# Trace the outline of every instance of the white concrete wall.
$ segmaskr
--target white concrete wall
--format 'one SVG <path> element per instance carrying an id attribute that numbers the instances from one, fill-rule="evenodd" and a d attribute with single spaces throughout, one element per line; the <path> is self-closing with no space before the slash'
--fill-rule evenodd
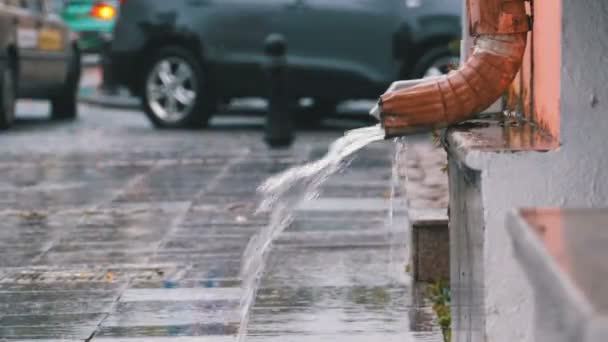
<path id="1" fill-rule="evenodd" d="M 486 220 L 485 261 L 485 280 L 486 332 L 487 342 L 533 342 L 533 295 L 525 276 L 513 258 L 509 237 L 505 228 L 506 212 L 519 207 L 608 207 L 608 0 L 562 0 L 563 10 L 561 100 L 561 148 L 553 152 L 539 153 L 495 154 L 483 156 L 474 162 L 482 165 L 482 193 Z"/>

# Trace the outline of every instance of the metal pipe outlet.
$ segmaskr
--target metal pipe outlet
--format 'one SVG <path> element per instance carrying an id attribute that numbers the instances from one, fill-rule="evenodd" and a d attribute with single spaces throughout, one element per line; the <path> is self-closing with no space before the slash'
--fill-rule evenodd
<path id="1" fill-rule="evenodd" d="M 404 135 L 420 131 L 443 127 L 466 120 L 488 107 L 503 95 L 519 71 L 526 47 L 529 24 L 525 8 L 524 0 L 467 0 L 471 34 L 475 39 L 473 52 L 467 61 L 457 70 L 451 71 L 449 74 L 424 81 L 414 86 L 386 92 L 379 99 L 380 119 L 388 137 Z"/>

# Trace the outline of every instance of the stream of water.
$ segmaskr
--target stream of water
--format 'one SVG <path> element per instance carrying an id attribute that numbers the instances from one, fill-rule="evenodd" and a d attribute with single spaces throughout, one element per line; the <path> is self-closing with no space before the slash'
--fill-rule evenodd
<path id="1" fill-rule="evenodd" d="M 372 143 L 385 139 L 385 133 L 380 125 L 347 131 L 345 135 L 331 144 L 327 153 L 323 158 L 307 164 L 289 169 L 284 172 L 271 177 L 258 188 L 263 198 L 258 211 L 270 212 L 270 222 L 260 232 L 251 239 L 243 255 L 241 273 L 243 293 L 240 305 L 240 325 L 237 340 L 243 342 L 247 340 L 247 332 L 251 311 L 261 280 L 272 243 L 287 226 L 292 222 L 294 212 L 302 202 L 318 197 L 321 186 L 330 176 L 345 168 L 352 160 L 354 153 Z M 395 254 L 393 248 L 391 243 L 391 255 Z M 390 216 L 392 222 L 392 207 Z"/>
<path id="2" fill-rule="evenodd" d="M 404 183 L 407 182 L 407 174 L 404 174 L 402 178 L 400 172 L 400 167 L 405 164 L 405 158 L 408 150 L 405 137 L 394 138 L 394 153 L 392 167 L 388 216 L 386 226 L 387 236 L 387 240 L 389 244 L 389 255 L 388 270 L 389 274 L 394 275 L 402 274 L 405 270 L 404 260 L 408 260 L 409 250 L 408 251 L 409 231 L 409 217 L 407 211 L 403 212 L 403 216 L 399 220 L 395 220 L 396 208 L 408 208 L 407 197 L 405 190 Z"/>

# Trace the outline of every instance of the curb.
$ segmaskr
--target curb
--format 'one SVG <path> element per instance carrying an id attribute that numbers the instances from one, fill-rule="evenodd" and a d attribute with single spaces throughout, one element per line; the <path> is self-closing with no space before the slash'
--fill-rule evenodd
<path id="1" fill-rule="evenodd" d="M 124 95 L 108 95 L 101 93 L 97 88 L 84 88 L 80 90 L 78 98 L 79 102 L 91 105 L 109 108 L 131 110 L 140 110 L 140 102 L 138 98 Z"/>

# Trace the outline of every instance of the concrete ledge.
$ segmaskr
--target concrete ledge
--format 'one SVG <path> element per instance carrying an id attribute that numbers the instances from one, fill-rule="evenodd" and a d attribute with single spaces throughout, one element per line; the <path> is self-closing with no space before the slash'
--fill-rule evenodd
<path id="1" fill-rule="evenodd" d="M 403 151 L 404 155 L 400 156 L 399 173 L 401 180 L 403 194 L 408 204 L 407 210 L 411 227 L 410 244 L 411 258 L 410 263 L 414 280 L 418 282 L 433 282 L 449 279 L 449 236 L 447 210 L 448 202 L 448 179 L 445 169 L 447 162 L 447 156 L 444 150 L 438 147 L 430 140 L 416 141 L 408 144 L 408 148 Z"/>
<path id="2" fill-rule="evenodd" d="M 488 162 L 494 155 L 522 152 L 546 152 L 557 149 L 560 145 L 558 141 L 532 123 L 512 117 L 507 117 L 501 114 L 493 114 L 476 120 L 472 120 L 449 128 L 445 147 L 448 151 L 449 155 L 473 170 L 482 170 Z"/>
<path id="3" fill-rule="evenodd" d="M 517 259 L 526 273 L 535 293 L 536 313 L 535 321 L 536 333 L 536 341 L 573 342 L 593 342 L 608 341 L 608 296 L 605 291 L 608 286 L 608 267 L 605 262 L 608 258 L 608 251 L 605 247 L 608 243 L 608 209 L 587 209 L 571 210 L 549 209 L 529 209 L 510 213 L 507 224 Z"/>
<path id="4" fill-rule="evenodd" d="M 450 276 L 450 264 L 449 235 L 447 210 L 443 209 L 429 209 L 421 210 L 410 210 L 410 217 L 412 229 L 412 269 L 414 280 L 420 282 L 435 282 L 441 280 L 448 280 Z"/>
<path id="5" fill-rule="evenodd" d="M 526 177 L 526 170 L 549 169 L 539 160 L 549 161 L 552 152 L 560 147 L 559 142 L 534 124 L 516 117 L 494 114 L 450 127 L 443 142 L 448 154 L 450 205 L 450 234 L 452 309 L 452 335 L 454 342 L 527 341 L 532 329 L 532 290 L 528 285 L 520 267 L 513 259 L 512 252 L 504 225 L 504 218 L 510 208 L 517 207 L 519 203 L 529 203 L 533 199 L 540 201 L 543 196 L 533 194 L 546 192 L 543 181 Z"/>

